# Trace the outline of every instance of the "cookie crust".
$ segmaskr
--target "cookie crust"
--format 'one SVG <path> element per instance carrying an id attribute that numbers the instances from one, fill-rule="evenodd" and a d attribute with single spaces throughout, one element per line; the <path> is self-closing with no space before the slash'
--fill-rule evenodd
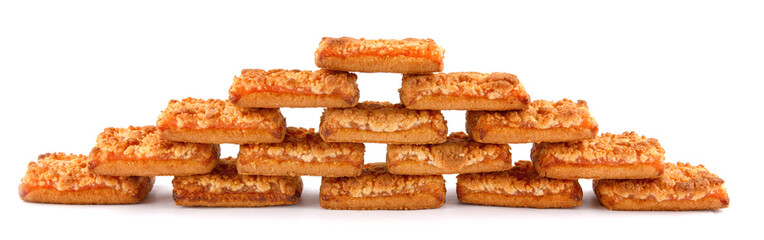
<path id="1" fill-rule="evenodd" d="M 350 73 L 323 69 L 315 71 L 275 69 L 271 70 L 253 69 L 243 69 L 240 76 L 234 77 L 233 83 L 229 90 L 230 101 L 237 106 L 247 108 L 316 107 L 331 107 L 336 108 L 351 107 L 358 103 L 359 91 L 356 83 L 357 75 Z"/>
<path id="2" fill-rule="evenodd" d="M 409 74 L 404 75 L 402 79 L 402 86 L 399 90 L 401 102 L 408 108 L 413 109 L 454 110 L 525 110 L 530 102 L 530 98 L 522 84 L 514 74 L 502 73 L 452 72 L 454 73 L 440 73 L 415 75 Z"/>
<path id="3" fill-rule="evenodd" d="M 416 145 L 412 144 L 391 144 L 387 145 L 387 165 L 390 173 L 404 175 L 432 175 L 462 173 L 489 172 L 506 170 L 512 167 L 510 148 L 508 144 L 486 144 L 474 142 L 463 132 L 456 132 L 449 135 L 446 142 L 439 144 Z"/>
<path id="4" fill-rule="evenodd" d="M 362 38 L 358 39 L 348 37 L 336 38 L 324 37 L 314 55 L 317 67 L 333 70 L 355 72 L 386 72 L 412 74 L 438 72 L 443 70 L 444 50 L 437 45 L 432 39 L 421 39 L 409 38 L 400 40 L 388 39 L 367 40 Z"/>

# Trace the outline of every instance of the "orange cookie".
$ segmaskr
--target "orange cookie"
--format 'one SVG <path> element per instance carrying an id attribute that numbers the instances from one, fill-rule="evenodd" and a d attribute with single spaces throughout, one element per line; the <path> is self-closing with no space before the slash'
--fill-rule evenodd
<path id="1" fill-rule="evenodd" d="M 407 74 L 403 76 L 401 89 L 399 90 L 401 102 L 410 109 L 455 110 L 520 110 L 528 108 L 530 98 L 522 84 L 515 75 L 507 73 L 497 73 L 455 72 L 453 73 L 440 73 L 416 75 Z"/>
<path id="2" fill-rule="evenodd" d="M 508 171 L 484 173 L 461 174 L 457 176 L 457 196 L 461 202 L 474 204 L 500 206 L 542 208 L 569 208 L 581 206 L 583 194 L 581 187 L 577 180 L 568 180 L 544 178 L 538 175 L 530 161 L 518 161 L 514 167 Z"/>
<path id="3" fill-rule="evenodd" d="M 279 109 L 240 108 L 227 101 L 211 99 L 207 100 L 188 98 L 181 101 L 171 100 L 166 108 L 159 116 L 156 124 L 161 132 L 161 137 L 170 141 L 221 144 L 222 143 L 244 144 L 251 143 L 270 143 L 283 141 L 286 127 L 286 122 Z"/>
<path id="4" fill-rule="evenodd" d="M 306 107 L 329 107 L 336 108 L 351 107 L 358 103 L 359 91 L 356 82 L 357 76 L 351 73 L 327 70 L 308 71 L 275 69 L 266 71 L 261 69 L 243 69 L 240 76 L 234 77 L 233 83 L 229 90 L 231 102 L 239 107 L 254 108 Z"/>
<path id="5" fill-rule="evenodd" d="M 242 174 L 279 176 L 297 176 L 301 175 L 337 177 L 359 176 L 361 172 L 364 160 L 365 145 L 358 143 L 331 143 L 323 141 L 317 132 L 311 129 L 288 127 L 285 139 L 282 143 L 270 143 L 241 145 L 238 156 L 238 171 Z"/>
<path id="6" fill-rule="evenodd" d="M 30 162 L 26 173 L 19 187 L 19 194 L 22 200 L 32 202 L 68 204 L 128 204 L 139 203 L 145 198 L 152 188 L 154 183 L 154 177 L 138 177 L 134 176 L 126 177 L 106 176 L 98 175 L 90 171 L 88 167 L 89 163 L 86 156 L 60 153 L 47 153 L 39 156 L 37 162 Z"/>
<path id="7" fill-rule="evenodd" d="M 729 207 L 729 199 L 723 180 L 716 175 L 709 172 L 703 165 L 695 166 L 685 163 L 666 163 L 664 171 L 660 178 L 654 179 L 603 180 L 593 180 L 594 191 L 602 205 L 611 210 L 711 210 Z"/>
<path id="8" fill-rule="evenodd" d="M 301 195 L 303 185 L 300 177 L 276 176 L 257 176 L 241 175 L 237 173 L 235 159 L 228 157 L 221 160 L 219 165 L 210 173 L 206 174 L 186 176 L 178 176 L 173 179 L 173 198 L 177 205 L 186 206 L 221 207 L 253 207 L 283 205 L 289 205 L 297 203 Z"/>
<path id="9" fill-rule="evenodd" d="M 531 151 L 531 158 L 539 174 L 544 177 L 566 179 L 588 178 L 593 179 L 631 179 L 658 178 L 663 171 L 664 151 L 657 139 L 644 137 L 633 132 L 625 132 L 621 134 L 604 133 L 596 138 L 574 142 L 556 143 L 535 143 Z"/>
<path id="10" fill-rule="evenodd" d="M 406 109 L 402 105 L 383 102 L 362 102 L 352 108 L 328 108 L 324 110 L 321 120 L 319 133 L 325 142 L 360 142 L 399 144 L 428 144 L 445 142 L 448 133 L 445 119 L 440 111 L 430 110 L 418 110 Z"/>
<path id="11" fill-rule="evenodd" d="M 413 144 L 391 144 L 387 145 L 387 165 L 390 173 L 406 175 L 433 175 L 459 173 L 489 172 L 506 170 L 512 168 L 512 163 L 510 150 L 510 146 L 506 144 L 488 144 L 478 143 L 470 140 L 468 136 L 462 132 L 457 132 L 449 135 L 446 143 L 436 144 L 419 145 Z"/>
<path id="12" fill-rule="evenodd" d="M 388 172 L 384 163 L 369 163 L 364 166 L 363 173 L 357 177 L 343 177 L 339 178 L 323 177 L 320 192 L 320 203 L 322 208 L 329 209 L 356 210 L 406 210 L 438 208 L 444 204 L 446 192 L 444 178 L 440 175 L 415 176 L 411 175 L 393 175 Z"/>
<path id="13" fill-rule="evenodd" d="M 444 50 L 437 45 L 432 39 L 421 39 L 409 38 L 401 40 L 383 39 L 373 40 L 349 38 L 350 37 L 335 38 L 323 37 L 315 54 L 315 62 L 318 67 L 332 70 L 356 72 L 387 72 L 412 74 L 438 72 L 443 70 Z"/>
<path id="14" fill-rule="evenodd" d="M 476 142 L 491 143 L 526 143 L 549 142 L 566 142 L 593 138 L 597 135 L 598 129 L 597 123 L 590 113 L 586 102 L 581 100 L 574 102 L 567 99 L 555 102 L 543 100 L 536 100 L 530 103 L 528 109 L 516 111 L 467 111 L 466 131 Z"/>
<path id="15" fill-rule="evenodd" d="M 218 162 L 220 151 L 219 145 L 190 143 L 171 142 L 160 138 L 160 134 L 156 127 L 152 126 L 135 127 L 130 125 L 128 128 L 107 128 L 98 136 L 96 144 L 88 157 L 91 162 L 90 169 L 97 174 L 115 176 L 137 176 L 186 175 L 207 173 L 213 169 Z"/>

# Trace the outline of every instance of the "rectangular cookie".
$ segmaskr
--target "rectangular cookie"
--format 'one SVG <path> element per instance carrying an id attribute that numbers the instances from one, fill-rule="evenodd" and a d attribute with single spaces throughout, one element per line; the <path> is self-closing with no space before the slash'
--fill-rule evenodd
<path id="1" fill-rule="evenodd" d="M 256 207 L 294 204 L 298 202 L 302 192 L 303 184 L 300 176 L 262 176 L 242 175 L 237 173 L 236 164 L 236 159 L 229 157 L 220 160 L 220 164 L 211 172 L 207 174 L 184 176 L 177 176 L 172 180 L 173 190 L 173 198 L 176 205 L 187 206 L 214 207 Z"/>
<path id="2" fill-rule="evenodd" d="M 286 126 L 285 119 L 278 108 L 240 108 L 228 101 L 212 99 L 205 100 L 190 98 L 186 98 L 181 101 L 171 100 L 166 108 L 159 116 L 156 125 L 161 132 L 161 137 L 167 140 L 179 142 L 209 143 L 214 144 L 230 143 L 234 144 L 265 143 L 281 142 L 284 137 Z"/>
<path id="3" fill-rule="evenodd" d="M 601 205 L 611 210 L 637 210 L 641 211 L 650 210 L 670 211 L 689 210 L 713 210 L 729 207 L 729 199 L 723 180 L 716 175 L 709 172 L 703 165 L 693 166 L 687 163 L 665 163 L 665 169 L 660 177 L 655 179 L 601 180 L 593 180 L 594 191 Z"/>
<path id="4" fill-rule="evenodd" d="M 385 72 L 411 74 L 438 72 L 443 70 L 444 50 L 437 45 L 432 39 L 422 39 L 408 38 L 400 40 L 390 39 L 379 39 L 375 40 L 357 39 L 348 37 L 336 38 L 324 37 L 315 53 L 315 62 L 318 67 L 333 70 L 355 72 Z"/>
<path id="5" fill-rule="evenodd" d="M 401 103 L 410 109 L 453 110 L 491 110 L 498 111 L 527 109 L 530 102 L 530 98 L 523 85 L 514 74 L 494 72 L 490 74 L 473 72 L 455 72 L 451 73 L 441 73 L 414 75 L 410 74 L 403 75 L 401 89 L 399 90 Z"/>
<path id="6" fill-rule="evenodd" d="M 358 103 L 359 91 L 356 82 L 357 76 L 352 73 L 328 70 L 324 69 L 314 71 L 274 69 L 268 71 L 260 69 L 243 69 L 240 76 L 234 77 L 233 83 L 229 90 L 230 101 L 237 106 L 247 108 L 314 107 L 329 107 L 336 108 L 351 107 Z"/>
<path id="7" fill-rule="evenodd" d="M 525 143 L 548 142 L 566 142 L 594 138 L 598 132 L 598 124 L 590 114 L 586 101 L 580 100 L 576 102 L 566 99 L 555 102 L 543 100 L 536 100 L 530 103 L 528 109 L 515 111 L 468 111 L 466 117 L 466 130 L 474 141 L 486 143 Z"/>
<path id="8" fill-rule="evenodd" d="M 365 146 L 360 143 L 331 143 L 323 141 L 317 132 L 311 129 L 288 127 L 285 139 L 282 143 L 269 143 L 241 145 L 239 150 L 237 166 L 240 174 L 256 175 L 285 176 L 298 176 L 303 175 L 333 177 L 347 177 L 360 175 L 364 161 Z"/>
<path id="9" fill-rule="evenodd" d="M 593 139 L 562 143 L 535 143 L 531 150 L 531 158 L 539 174 L 544 177 L 563 179 L 576 179 L 580 178 L 597 179 L 631 179 L 658 178 L 663 171 L 664 151 L 657 139 L 644 137 L 633 132 L 625 132 L 621 134 L 604 133 Z"/>
<path id="10" fill-rule="evenodd" d="M 399 144 L 426 144 L 441 143 L 446 140 L 447 132 L 446 122 L 441 112 L 436 110 L 418 110 L 406 109 L 400 104 L 393 104 L 385 102 L 362 102 L 352 108 L 326 108 L 321 117 L 319 132 L 324 141 L 331 142 L 360 142 Z"/>
<path id="11" fill-rule="evenodd" d="M 208 173 L 214 168 L 218 161 L 220 153 L 220 145 L 212 144 L 207 144 L 172 142 L 160 138 L 160 134 L 157 128 L 153 126 L 138 127 L 130 126 L 126 128 L 107 128 L 99 134 L 95 146 L 88 157 L 91 162 L 90 168 L 95 174 L 114 176 L 156 176 L 169 175 L 176 176 Z"/>
<path id="12" fill-rule="evenodd" d="M 473 204 L 498 206 L 540 208 L 571 208 L 581 206 L 583 195 L 582 188 L 577 180 L 552 179 L 539 176 L 530 161 L 518 161 L 510 170 L 501 172 L 479 173 L 461 174 L 457 176 L 457 197 L 461 202 Z"/>
<path id="13" fill-rule="evenodd" d="M 486 144 L 474 142 L 463 132 L 456 132 L 450 134 L 445 142 L 440 144 L 429 144 L 425 145 L 407 144 L 391 144 L 387 145 L 387 166 L 391 174 L 412 175 L 432 175 L 462 173 L 490 172 L 510 169 L 512 165 L 510 146 L 506 144 Z"/>
<path id="14" fill-rule="evenodd" d="M 322 208 L 328 209 L 351 210 L 406 210 L 438 208 L 445 203 L 446 190 L 444 178 L 440 175 L 423 175 L 419 176 L 409 175 L 393 175 L 388 172 L 385 163 L 369 163 L 364 165 L 363 173 L 356 177 L 343 177 L 339 178 L 323 177 L 320 189 L 320 203 Z"/>
<path id="15" fill-rule="evenodd" d="M 56 153 L 48 153 L 38 156 L 37 162 L 29 162 L 28 169 L 19 186 L 19 194 L 21 199 L 28 202 L 67 204 L 132 204 L 141 202 L 152 189 L 154 182 L 154 177 L 122 176 L 104 176 L 93 173 L 88 167 L 89 163 L 87 156 L 74 154 Z"/>

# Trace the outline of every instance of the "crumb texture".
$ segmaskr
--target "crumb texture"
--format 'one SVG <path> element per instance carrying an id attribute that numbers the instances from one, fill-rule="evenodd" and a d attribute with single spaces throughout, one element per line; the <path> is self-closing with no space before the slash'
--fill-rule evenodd
<path id="1" fill-rule="evenodd" d="M 425 125 L 430 125 L 438 131 L 446 132 L 446 122 L 440 111 L 430 110 L 416 110 L 406 109 L 400 104 L 393 104 L 385 102 L 362 102 L 351 108 L 329 108 L 325 110 L 322 116 L 322 126 L 327 127 L 356 129 L 377 132 L 389 132 L 402 131 L 416 128 Z"/>
<path id="2" fill-rule="evenodd" d="M 345 57 L 368 56 L 389 56 L 387 57 L 402 56 L 424 58 L 440 64 L 443 60 L 445 51 L 440 47 L 431 39 L 424 39 L 408 38 L 400 40 L 392 39 L 377 39 L 373 40 L 364 38 L 358 39 L 348 37 L 336 38 L 324 37 L 320 43 L 315 55 L 317 59 L 328 57 Z"/>
<path id="3" fill-rule="evenodd" d="M 480 114 L 479 125 L 486 126 L 498 126 L 516 128 L 523 128 L 542 129 L 579 127 L 590 128 L 598 126 L 595 120 L 590 114 L 586 101 L 580 100 L 576 102 L 566 99 L 555 102 L 544 100 L 536 100 L 530 103 L 529 107 L 525 110 L 518 111 L 478 112 L 471 112 L 474 114 Z"/>
<path id="4" fill-rule="evenodd" d="M 559 161 L 570 163 L 598 163 L 621 164 L 663 162 L 664 156 L 665 151 L 661 146 L 657 139 L 647 137 L 639 135 L 634 132 L 625 132 L 621 134 L 604 133 L 593 139 L 572 142 L 552 143 L 535 143 L 531 154 L 533 159 L 540 159 L 551 157 Z"/>
<path id="5" fill-rule="evenodd" d="M 141 188 L 141 182 L 149 181 L 149 177 L 127 177 L 105 176 L 97 175 L 89 171 L 89 162 L 86 155 L 82 155 L 59 153 L 47 153 L 39 156 L 37 162 L 29 162 L 26 174 L 22 179 L 22 185 L 31 188 L 51 188 L 61 191 L 76 191 L 81 189 L 100 188 L 110 188 L 131 194 L 137 194 Z"/>
<path id="6" fill-rule="evenodd" d="M 475 192 L 480 192 L 497 193 L 509 195 L 530 195 L 539 196 L 551 194 L 557 194 L 574 191 L 577 184 L 577 180 L 566 180 L 545 178 L 538 175 L 530 161 L 518 161 L 512 169 L 500 172 L 461 174 L 457 176 L 458 184 L 470 191 Z"/>
<path id="7" fill-rule="evenodd" d="M 182 186 L 197 185 L 203 188 L 204 192 L 213 193 L 241 193 L 245 192 L 290 194 L 294 194 L 301 186 L 300 177 L 270 176 L 242 175 L 238 174 L 236 166 L 236 160 L 231 157 L 221 159 L 219 164 L 211 173 L 207 174 L 196 175 L 177 177 L 173 180 L 174 185 Z"/>
<path id="8" fill-rule="evenodd" d="M 186 98 L 180 101 L 176 100 L 171 100 L 168 104 L 167 108 L 161 113 L 157 121 L 157 127 L 161 129 L 256 129 L 260 128 L 267 129 L 276 129 L 284 122 L 284 118 L 278 108 L 271 109 L 257 108 L 241 108 L 237 107 L 228 101 L 213 99 L 206 100 L 191 98 Z"/>
<path id="9" fill-rule="evenodd" d="M 491 99 L 516 99 L 528 103 L 530 99 L 523 86 L 514 74 L 494 72 L 496 73 L 454 72 L 452 73 L 441 73 L 414 75 L 407 74 L 403 76 L 403 81 L 402 94 L 410 95 L 407 99 L 418 99 L 423 96 L 440 95 L 463 96 L 475 97 Z"/>
<path id="10" fill-rule="evenodd" d="M 338 196 L 342 196 L 358 198 L 363 197 L 375 197 L 423 193 L 432 192 L 434 188 L 443 188 L 444 180 L 441 175 L 411 176 L 413 175 L 394 175 L 389 173 L 385 163 L 369 163 L 364 166 L 362 174 L 357 177 L 325 178 L 322 184 L 326 184 L 326 187 L 321 189 L 329 189 L 321 195 Z"/>
<path id="11" fill-rule="evenodd" d="M 660 178 L 654 179 L 612 180 L 595 180 L 596 189 L 601 195 L 614 196 L 618 199 L 639 199 L 660 201 L 671 200 L 697 200 L 705 197 L 711 195 L 721 194 L 726 195 L 726 190 L 724 186 L 724 181 L 716 175 L 710 172 L 702 165 L 694 166 L 687 163 L 665 163 L 665 169 Z"/>
<path id="12" fill-rule="evenodd" d="M 409 160 L 413 160 L 426 163 L 440 168 L 456 170 L 481 162 L 495 159 L 500 156 L 506 156 L 510 149 L 508 144 L 488 144 L 478 143 L 471 140 L 468 135 L 462 132 L 454 132 L 449 135 L 445 143 L 437 144 L 428 144 L 424 145 L 418 144 L 404 144 L 388 145 L 389 157 L 393 159 Z"/>
<path id="13" fill-rule="evenodd" d="M 292 127 L 288 127 L 284 141 L 279 143 L 258 144 L 240 145 L 240 156 L 247 156 L 246 159 L 260 159 L 264 158 L 271 159 L 298 159 L 305 162 L 318 162 L 335 161 L 343 159 L 349 160 L 362 158 L 366 147 L 361 143 L 324 142 L 317 132 L 313 129 L 309 129 Z"/>
<path id="14" fill-rule="evenodd" d="M 177 158 L 186 159 L 191 158 L 199 154 L 212 154 L 211 145 L 207 144 L 184 143 L 167 141 L 161 139 L 158 129 L 153 126 L 144 126 L 140 127 L 130 126 L 126 128 L 106 128 L 103 132 L 98 135 L 95 148 L 99 148 L 104 151 L 122 156 L 129 156 L 132 158 Z"/>
<path id="15" fill-rule="evenodd" d="M 243 69 L 240 76 L 234 77 L 233 83 L 229 91 L 231 97 L 234 102 L 243 95 L 261 92 L 325 95 L 334 94 L 350 97 L 358 95 L 358 90 L 356 82 L 357 75 L 346 72 L 327 70 L 323 69 L 315 71 L 274 69 L 273 70 L 251 69 Z"/>

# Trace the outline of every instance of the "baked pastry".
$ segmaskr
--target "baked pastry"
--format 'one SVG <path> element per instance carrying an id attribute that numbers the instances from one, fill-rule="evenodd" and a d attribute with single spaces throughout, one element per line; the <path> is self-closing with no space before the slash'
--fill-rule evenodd
<path id="1" fill-rule="evenodd" d="M 331 142 L 365 142 L 399 144 L 428 144 L 445 142 L 448 133 L 445 119 L 440 111 L 432 110 L 419 110 L 405 109 L 402 105 L 383 102 L 362 102 L 352 108 L 326 108 L 321 117 L 319 132 L 324 141 Z"/>
<path id="2" fill-rule="evenodd" d="M 604 133 L 594 139 L 560 143 L 535 143 L 531 150 L 531 158 L 540 176 L 552 178 L 567 179 L 587 178 L 592 179 L 631 179 L 658 178 L 663 171 L 664 165 L 664 151 L 657 139 L 644 137 L 633 132 L 625 132 L 621 134 Z"/>
<path id="3" fill-rule="evenodd" d="M 316 71 L 308 71 L 276 69 L 272 70 L 252 69 L 243 69 L 240 76 L 234 77 L 233 83 L 229 90 L 230 101 L 239 107 L 254 108 L 306 107 L 331 107 L 336 108 L 351 107 L 358 103 L 359 91 L 356 82 L 357 76 L 351 73 L 321 69 Z"/>
<path id="4" fill-rule="evenodd" d="M 154 177 L 139 177 L 135 176 L 123 177 L 98 175 L 89 170 L 87 156 L 74 154 L 56 153 L 47 153 L 38 156 L 37 162 L 29 162 L 28 169 L 19 186 L 19 194 L 21 199 L 28 202 L 71 204 L 131 204 L 140 202 L 145 198 L 152 188 L 154 183 Z"/>
<path id="5" fill-rule="evenodd" d="M 439 144 L 420 145 L 408 144 L 391 144 L 387 145 L 387 166 L 391 174 L 414 175 L 431 175 L 461 173 L 489 172 L 506 170 L 512 168 L 512 163 L 510 150 L 510 146 L 506 144 L 486 144 L 474 142 L 463 132 L 456 132 L 449 135 L 446 142 Z"/>
<path id="6" fill-rule="evenodd" d="M 329 209 L 356 210 L 406 210 L 438 208 L 445 203 L 446 190 L 444 178 L 440 175 L 423 175 L 419 176 L 409 175 L 393 175 L 387 171 L 385 163 L 369 163 L 364 165 L 363 173 L 357 177 L 343 177 L 339 178 L 323 177 L 320 189 L 320 203 L 322 208 Z"/>
<path id="7" fill-rule="evenodd" d="M 662 175 L 656 179 L 640 179 L 618 180 L 606 179 L 593 181 L 594 191 L 602 206 L 612 210 L 711 210 L 729 207 L 729 199 L 723 180 L 716 175 L 711 173 L 702 165 L 694 166 L 687 163 L 665 163 L 665 169 Z"/>
<path id="8" fill-rule="evenodd" d="M 240 174 L 283 176 L 297 176 L 301 175 L 337 177 L 359 176 L 361 172 L 364 160 L 365 145 L 358 143 L 334 143 L 324 142 L 319 135 L 312 129 L 288 127 L 285 139 L 282 143 L 270 143 L 241 145 L 238 156 L 238 170 Z"/>
<path id="9" fill-rule="evenodd" d="M 220 164 L 210 173 L 206 174 L 186 176 L 177 176 L 172 180 L 173 190 L 173 198 L 176 205 L 187 206 L 220 207 L 253 207 L 283 205 L 290 205 L 298 202 L 302 192 L 303 185 L 300 177 L 280 176 L 257 176 L 241 175 L 237 173 L 236 164 L 236 159 L 229 157 L 220 160 Z"/>
<path id="10" fill-rule="evenodd" d="M 595 119 L 591 116 L 586 102 L 581 100 L 574 102 L 567 99 L 555 102 L 543 100 L 536 100 L 530 103 L 528 109 L 517 111 L 467 111 L 466 131 L 476 142 L 491 143 L 522 143 L 545 142 L 566 142 L 594 138 L 598 132 L 598 125 Z"/>
<path id="11" fill-rule="evenodd" d="M 171 175 L 175 176 L 208 173 L 214 168 L 218 161 L 220 153 L 220 145 L 173 142 L 161 139 L 160 134 L 156 127 L 152 126 L 135 127 L 130 125 L 128 128 L 107 128 L 99 134 L 95 146 L 88 157 L 91 162 L 90 170 L 97 174 L 113 176 L 150 176 Z"/>
<path id="12" fill-rule="evenodd" d="M 461 202 L 473 204 L 514 207 L 547 208 L 569 208 L 581 206 L 583 195 L 581 187 L 577 180 L 569 180 L 545 178 L 538 175 L 530 161 L 518 161 L 513 168 L 507 171 L 484 173 L 461 174 L 457 176 L 457 196 Z"/>
<path id="13" fill-rule="evenodd" d="M 453 73 L 441 73 L 414 75 L 410 74 L 403 75 L 401 89 L 399 90 L 401 103 L 410 109 L 455 110 L 525 110 L 530 102 L 530 98 L 522 84 L 515 75 L 507 73 L 497 73 L 455 72 Z"/>
<path id="14" fill-rule="evenodd" d="M 432 39 L 423 39 L 407 38 L 402 40 L 384 39 L 373 40 L 349 38 L 349 37 L 335 38 L 323 37 L 315 54 L 315 62 L 318 67 L 332 70 L 358 72 L 386 72 L 412 74 L 438 72 L 443 70 L 444 50 L 437 45 Z"/>
<path id="15" fill-rule="evenodd" d="M 181 142 L 210 143 L 214 144 L 229 143 L 238 144 L 279 142 L 283 140 L 286 127 L 285 119 L 278 108 L 269 109 L 240 108 L 227 101 L 213 99 L 205 100 L 190 98 L 186 98 L 181 101 L 171 100 L 166 108 L 159 116 L 156 124 L 161 132 L 161 137 L 167 140 Z"/>

